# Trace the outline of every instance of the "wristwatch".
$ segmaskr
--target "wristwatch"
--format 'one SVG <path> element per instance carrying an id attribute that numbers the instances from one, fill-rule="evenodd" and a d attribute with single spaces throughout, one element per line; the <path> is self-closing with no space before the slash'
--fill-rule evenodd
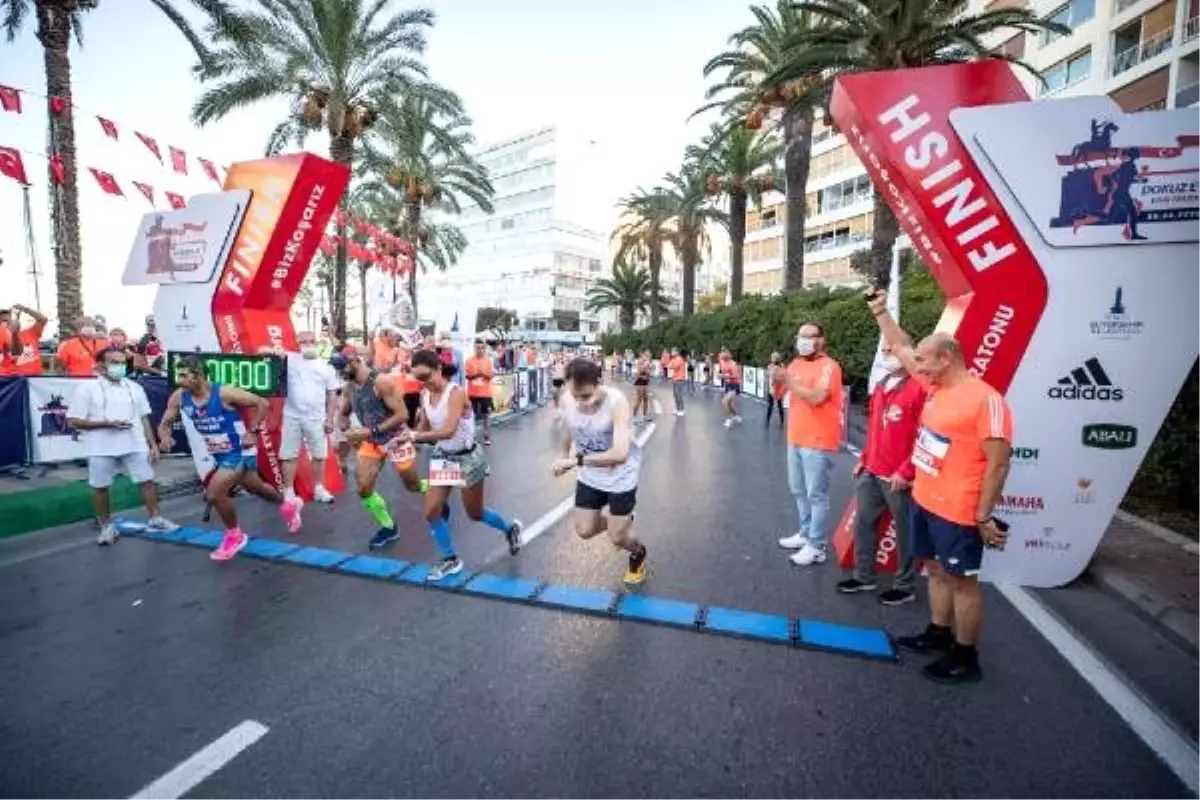
<path id="1" fill-rule="evenodd" d="M 585 454 L 579 451 L 576 455 L 576 460 L 577 466 L 581 468 L 584 464 L 584 460 Z"/>

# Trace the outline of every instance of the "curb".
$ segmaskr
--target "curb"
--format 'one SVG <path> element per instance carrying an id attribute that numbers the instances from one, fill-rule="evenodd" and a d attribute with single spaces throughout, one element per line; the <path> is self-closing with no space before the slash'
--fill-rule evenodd
<path id="1" fill-rule="evenodd" d="M 1193 652 L 1200 652 L 1200 617 L 1173 604 L 1153 589 L 1139 583 L 1122 570 L 1100 563 L 1091 563 L 1087 573 L 1089 579 L 1101 589 L 1133 606 L 1140 615 L 1159 628 L 1165 636 L 1184 648 Z"/>
<path id="2" fill-rule="evenodd" d="M 1118 508 L 1115 513 L 1116 518 L 1135 527 L 1163 541 L 1176 546 L 1192 554 L 1200 554 L 1200 543 L 1170 529 Z"/>

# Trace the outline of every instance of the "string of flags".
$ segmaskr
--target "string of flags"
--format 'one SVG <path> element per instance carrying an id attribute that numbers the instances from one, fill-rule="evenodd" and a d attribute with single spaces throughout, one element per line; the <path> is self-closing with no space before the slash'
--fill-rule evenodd
<path id="1" fill-rule="evenodd" d="M 24 186 L 30 185 L 28 166 L 26 156 L 46 161 L 51 175 L 56 183 L 60 185 L 65 181 L 65 171 L 61 157 L 54 154 L 37 153 L 13 147 L 0 146 L 0 175 L 11 179 Z M 101 190 L 107 194 L 120 197 L 128 196 L 122 188 L 122 182 L 111 172 L 95 167 L 79 166 L 79 174 L 89 173 Z M 142 181 L 130 179 L 126 181 L 153 206 L 157 206 L 159 190 L 152 185 Z M 186 207 L 186 201 L 182 194 L 167 190 L 162 190 L 163 199 L 174 209 Z"/>

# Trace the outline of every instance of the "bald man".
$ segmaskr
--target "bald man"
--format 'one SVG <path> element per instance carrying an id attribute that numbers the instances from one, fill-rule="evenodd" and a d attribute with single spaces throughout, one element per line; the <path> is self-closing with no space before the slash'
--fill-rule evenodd
<path id="1" fill-rule="evenodd" d="M 928 387 L 929 397 L 923 408 L 912 460 L 916 468 L 910 508 L 910 524 L 915 556 L 925 561 L 929 576 L 930 623 L 921 634 L 896 638 L 899 646 L 921 653 L 937 653 L 941 656 L 924 667 L 923 674 L 932 680 L 948 683 L 975 682 L 982 678 L 976 647 L 981 624 L 981 592 L 977 580 L 985 547 L 1002 548 L 1007 536 L 992 515 L 1008 472 L 1012 437 L 1011 412 L 1000 393 L 968 371 L 961 348 L 949 333 L 933 333 L 913 348 L 907 344 L 904 332 L 886 310 L 886 298 L 880 291 L 868 295 L 868 305 L 894 355 L 912 376 Z"/>

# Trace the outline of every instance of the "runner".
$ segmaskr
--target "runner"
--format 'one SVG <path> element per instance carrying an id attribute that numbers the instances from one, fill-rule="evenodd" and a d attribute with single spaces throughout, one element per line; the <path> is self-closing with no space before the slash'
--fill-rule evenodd
<path id="1" fill-rule="evenodd" d="M 586 360 L 578 359 L 567 365 L 566 376 L 568 392 L 564 393 L 563 404 L 564 435 L 561 457 L 554 462 L 552 469 L 555 477 L 578 468 L 573 527 L 579 538 L 586 540 L 606 531 L 613 545 L 629 553 L 629 564 L 623 579 L 627 585 L 642 584 L 646 578 L 647 548 L 632 535 L 631 528 L 634 516 L 639 470 L 642 456 L 641 449 L 633 437 L 629 404 L 622 392 L 599 385 L 601 376 L 599 369 Z M 607 504 L 609 512 L 606 517 L 600 513 Z"/>
<path id="2" fill-rule="evenodd" d="M 723 349 L 719 355 L 719 368 L 723 384 L 723 389 L 721 403 L 726 412 L 726 418 L 723 424 L 727 429 L 742 422 L 741 416 L 737 413 L 736 402 L 737 396 L 741 394 L 741 368 L 733 359 L 728 350 Z"/>
<path id="3" fill-rule="evenodd" d="M 770 362 L 768 368 L 768 376 L 769 384 L 767 396 L 768 407 L 765 424 L 769 427 L 773 410 L 778 409 L 779 424 L 781 428 L 785 426 L 785 415 L 783 400 L 787 393 L 787 382 L 786 371 L 782 365 L 780 352 L 773 352 L 770 357 Z"/>
<path id="4" fill-rule="evenodd" d="M 660 364 L 661 370 L 660 374 L 663 382 L 670 382 L 671 380 L 668 368 L 671 358 L 671 352 L 664 348 L 660 355 Z"/>
<path id="5" fill-rule="evenodd" d="M 711 386 L 712 370 L 712 361 L 711 356 L 706 355 L 702 367 L 703 386 Z"/>
<path id="6" fill-rule="evenodd" d="M 410 418 L 396 386 L 396 379 L 383 376 L 368 367 L 366 362 L 354 349 L 347 348 L 331 359 L 331 365 L 346 380 L 339 416 L 347 441 L 357 448 L 356 485 L 362 505 L 379 527 L 367 544 L 370 549 L 380 548 L 399 538 L 399 534 L 385 500 L 376 490 L 375 486 L 384 461 L 390 461 L 408 491 L 422 494 L 425 485 L 419 478 L 415 448 L 405 442 L 403 436 Z M 357 417 L 358 426 L 350 427 L 351 414 Z"/>
<path id="7" fill-rule="evenodd" d="M 683 398 L 684 394 L 685 381 L 687 381 L 687 359 L 681 355 L 679 348 L 672 348 L 671 357 L 667 366 L 668 373 L 672 383 L 673 394 L 676 408 L 675 414 L 680 417 L 685 415 L 684 402 Z"/>
<path id="8" fill-rule="evenodd" d="M 214 471 L 207 480 L 206 499 L 216 511 L 226 529 L 222 543 L 209 555 L 212 560 L 225 561 L 232 559 L 248 543 L 249 537 L 240 529 L 232 496 L 233 490 L 240 486 L 278 506 L 289 532 L 295 533 L 300 528 L 300 517 L 295 506 L 283 506 L 283 494 L 265 481 L 257 473 L 256 438 L 270 410 L 270 403 L 265 399 L 236 388 L 210 382 L 204 364 L 196 356 L 185 356 L 179 361 L 178 380 L 180 386 L 170 397 L 158 429 L 161 452 L 168 452 L 173 448 L 172 425 L 185 413 L 214 458 Z M 243 423 L 241 409 L 254 411 L 249 429 Z"/>
<path id="9" fill-rule="evenodd" d="M 650 418 L 649 387 L 651 368 L 651 360 L 649 350 L 642 352 L 635 363 L 634 372 L 635 402 L 633 408 L 633 418 L 644 420 Z M 639 417 L 639 409 L 642 409 Z"/>
<path id="10" fill-rule="evenodd" d="M 566 365 L 567 363 L 565 355 L 561 350 L 552 354 L 551 365 L 552 405 L 555 409 L 559 409 L 560 397 L 565 380 Z"/>
<path id="11" fill-rule="evenodd" d="M 695 358 L 687 351 L 683 351 L 683 355 L 686 361 L 687 384 L 689 395 L 695 395 L 696 391 L 695 375 L 697 366 Z"/>
<path id="12" fill-rule="evenodd" d="M 477 426 L 482 421 L 484 433 L 483 444 L 490 446 L 492 442 L 491 435 L 490 416 L 493 409 L 493 379 L 494 373 L 492 361 L 486 354 L 486 343 L 479 339 L 475 344 L 474 355 L 465 361 L 465 375 L 467 382 L 467 392 Z"/>
<path id="13" fill-rule="evenodd" d="M 442 560 L 428 573 L 427 580 L 436 581 L 462 571 L 463 563 L 456 553 L 448 521 L 448 496 L 452 488 L 459 487 L 463 507 L 470 519 L 480 521 L 504 534 L 510 554 L 515 556 L 520 550 L 522 525 L 518 520 L 509 521 L 493 509 L 484 506 L 484 486 L 490 467 L 474 441 L 475 423 L 469 400 L 459 387 L 450 382 L 455 368 L 441 362 L 435 353 L 422 350 L 413 354 L 412 373 L 424 386 L 421 397 L 423 412 L 419 429 L 407 434 L 408 441 L 435 445 L 430 461 L 430 475 L 425 502 L 425 513 Z"/>

